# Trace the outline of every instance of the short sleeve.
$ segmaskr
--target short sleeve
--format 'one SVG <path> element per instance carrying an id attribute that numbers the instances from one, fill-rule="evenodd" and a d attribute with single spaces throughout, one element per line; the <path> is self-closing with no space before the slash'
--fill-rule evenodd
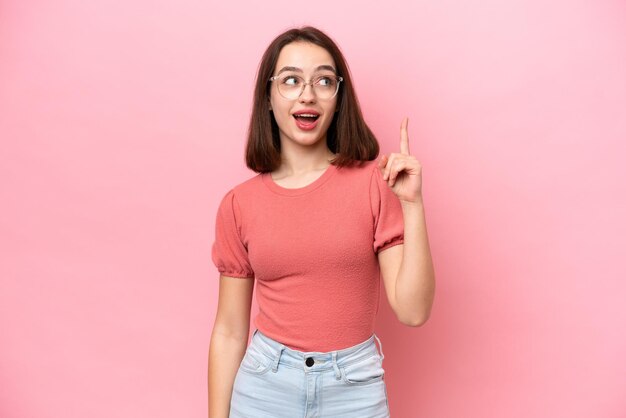
<path id="1" fill-rule="evenodd" d="M 373 249 L 376 254 L 385 249 L 404 242 L 404 221 L 402 207 L 400 201 L 384 179 L 378 165 L 378 160 L 375 160 L 370 186 L 370 196 L 372 212 L 374 220 L 374 234 Z"/>
<path id="2" fill-rule="evenodd" d="M 241 217 L 237 203 L 232 189 L 226 193 L 221 202 L 217 211 L 215 227 L 215 239 L 212 246 L 212 261 L 220 273 L 226 276 L 242 278 L 254 278 L 254 274 L 249 261 L 247 249 L 241 239 L 239 226 Z"/>

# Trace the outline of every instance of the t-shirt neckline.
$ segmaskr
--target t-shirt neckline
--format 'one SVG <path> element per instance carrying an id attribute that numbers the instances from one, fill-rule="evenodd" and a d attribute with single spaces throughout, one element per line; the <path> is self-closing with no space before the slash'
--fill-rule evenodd
<path id="1" fill-rule="evenodd" d="M 337 170 L 337 167 L 332 164 L 330 164 L 320 176 L 311 183 L 305 186 L 297 188 L 286 188 L 279 185 L 273 180 L 270 172 L 262 173 L 262 181 L 270 190 L 278 194 L 289 196 L 296 196 L 308 193 L 316 189 L 326 182 Z"/>

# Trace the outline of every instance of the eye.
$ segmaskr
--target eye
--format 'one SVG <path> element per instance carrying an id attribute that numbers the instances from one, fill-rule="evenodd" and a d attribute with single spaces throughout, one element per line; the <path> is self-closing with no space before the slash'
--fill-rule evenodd
<path id="1" fill-rule="evenodd" d="M 281 83 L 290 86 L 294 86 L 299 85 L 301 81 L 300 77 L 292 75 L 287 75 L 281 79 Z"/>
<path id="2" fill-rule="evenodd" d="M 333 86 L 335 82 L 334 78 L 333 78 L 329 76 L 321 76 L 316 79 L 315 85 L 319 85 L 325 87 Z"/>

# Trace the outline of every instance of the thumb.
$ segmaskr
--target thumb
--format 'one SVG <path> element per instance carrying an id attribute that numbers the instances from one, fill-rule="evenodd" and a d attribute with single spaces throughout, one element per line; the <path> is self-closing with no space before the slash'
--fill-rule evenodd
<path id="1" fill-rule="evenodd" d="M 378 162 L 378 166 L 380 169 L 384 169 L 385 165 L 386 167 L 387 161 L 388 159 L 386 155 L 383 154 L 379 160 Z"/>

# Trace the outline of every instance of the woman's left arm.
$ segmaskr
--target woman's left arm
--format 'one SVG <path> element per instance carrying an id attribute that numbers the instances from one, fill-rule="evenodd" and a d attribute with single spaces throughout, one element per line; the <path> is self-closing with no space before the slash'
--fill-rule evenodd
<path id="1" fill-rule="evenodd" d="M 402 206 L 404 225 L 404 244 L 390 247 L 380 252 L 378 256 L 381 272 L 390 303 L 398 318 L 402 323 L 412 326 L 420 326 L 428 320 L 434 299 L 435 287 L 435 276 L 426 227 L 425 212 L 421 189 L 421 166 L 415 157 L 410 155 L 408 143 L 408 118 L 404 118 L 401 127 L 400 153 L 391 153 L 388 157 L 383 155 L 378 164 L 384 179 L 398 197 Z"/>

